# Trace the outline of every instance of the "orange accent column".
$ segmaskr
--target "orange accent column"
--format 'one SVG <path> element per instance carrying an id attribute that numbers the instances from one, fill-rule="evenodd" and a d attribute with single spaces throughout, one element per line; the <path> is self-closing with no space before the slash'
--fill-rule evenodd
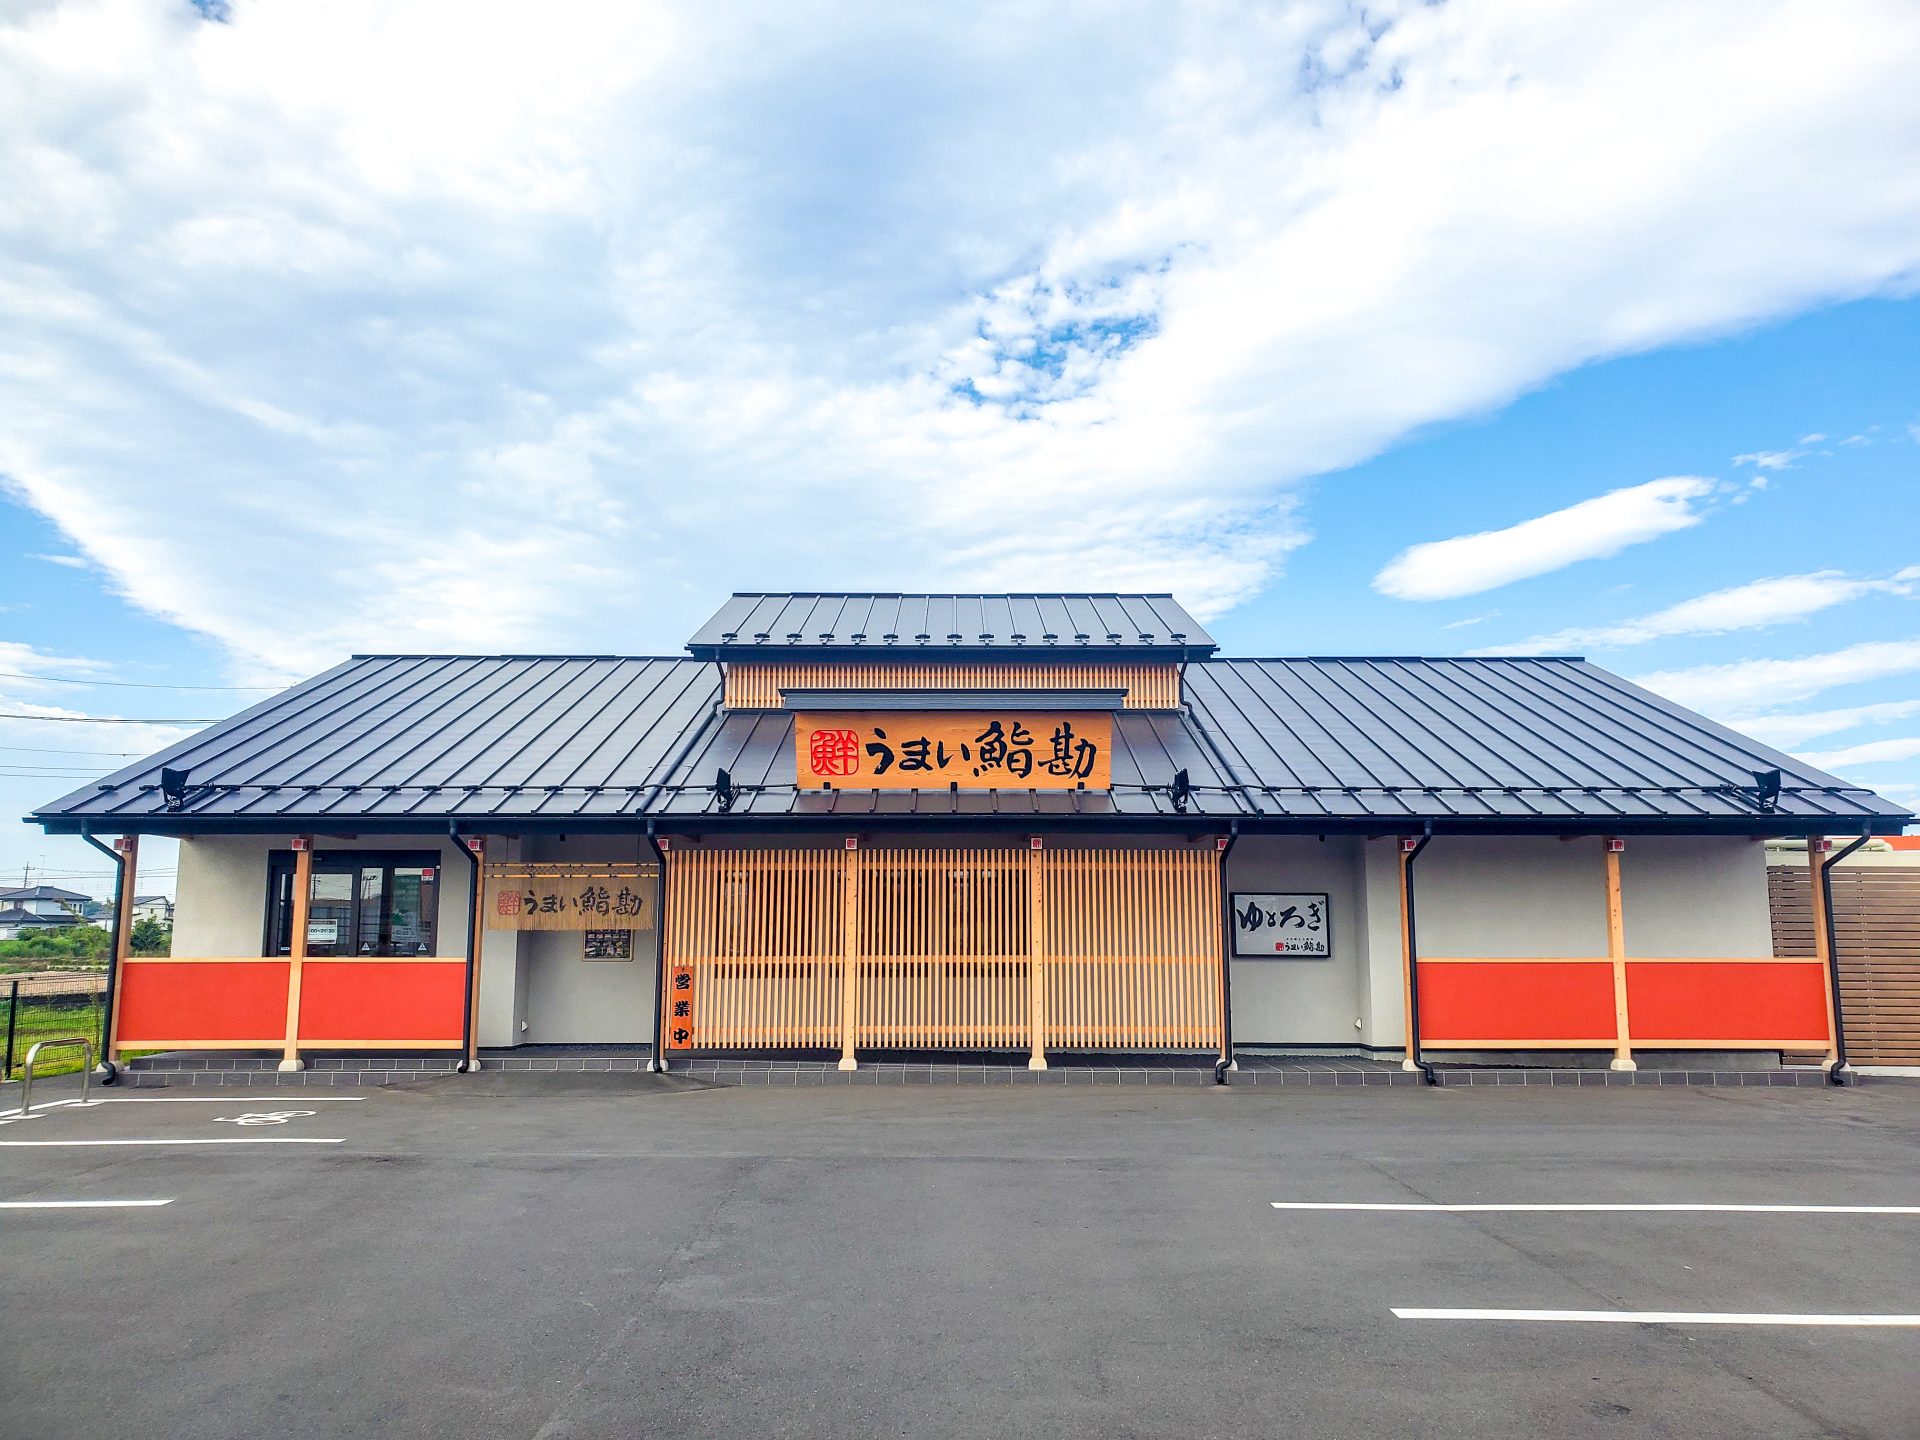
<path id="1" fill-rule="evenodd" d="M 1029 841 L 1028 862 L 1029 924 L 1029 988 L 1030 1070 L 1044 1070 L 1048 1068 L 1045 1056 L 1046 1022 L 1046 961 L 1045 854 L 1038 836 Z"/>
<path id="2" fill-rule="evenodd" d="M 298 1071 L 306 1068 L 299 1052 L 299 1025 L 302 970 L 308 942 L 308 920 L 310 909 L 312 870 L 311 837 L 300 837 L 295 840 L 296 852 L 293 886 L 286 1026 L 283 1056 L 278 1068 L 282 1071 Z"/>
<path id="3" fill-rule="evenodd" d="M 125 962 L 131 951 L 132 908 L 136 887 L 139 835 L 125 835 L 114 843 L 123 858 L 120 889 L 116 896 L 114 953 L 120 972 L 115 978 L 113 1004 L 109 1015 L 104 1058 L 115 1063 L 119 1060 L 120 1015 L 126 980 Z"/>
<path id="4" fill-rule="evenodd" d="M 1829 941 L 1826 891 L 1823 883 L 1823 857 L 1829 843 L 1823 838 L 1809 837 L 1808 845 L 1811 910 L 1815 953 L 1821 964 L 1827 1031 L 1827 1048 L 1826 1063 L 1830 1066 L 1838 1061 L 1835 1017 L 1836 999 L 1833 990 L 1833 965 Z"/>
<path id="5" fill-rule="evenodd" d="M 1609 837 L 1605 842 L 1606 918 L 1609 956 L 1611 960 L 1616 1033 L 1616 1049 L 1610 1068 L 1617 1071 L 1633 1071 L 1638 1068 L 1632 1057 L 1620 857 L 1626 842 Z"/>
<path id="6" fill-rule="evenodd" d="M 846 842 L 844 858 L 841 1023 L 841 1056 L 837 1067 L 844 1071 L 857 1070 L 856 1048 L 858 1017 L 858 986 L 860 918 L 859 869 L 860 855 L 858 839 L 850 837 Z"/>
<path id="7" fill-rule="evenodd" d="M 456 838 L 455 843 L 466 845 L 472 854 L 474 863 L 468 867 L 473 891 L 471 898 L 471 924 L 473 928 L 473 971 L 467 1017 L 468 1041 L 466 1060 L 469 1073 L 478 1070 L 479 1022 L 481 987 L 481 968 L 483 959 L 485 930 L 483 907 L 485 892 L 485 840 L 477 838 Z"/>
<path id="8" fill-rule="evenodd" d="M 1399 842 L 1399 867 L 1400 929 L 1403 963 L 1403 1006 L 1405 1041 L 1405 1055 L 1403 1059 L 1403 1070 L 1413 1071 L 1418 1068 L 1414 1058 L 1416 1049 L 1413 1012 L 1413 962 L 1408 877 L 1408 868 L 1411 857 L 1411 842 L 1403 838 Z"/>

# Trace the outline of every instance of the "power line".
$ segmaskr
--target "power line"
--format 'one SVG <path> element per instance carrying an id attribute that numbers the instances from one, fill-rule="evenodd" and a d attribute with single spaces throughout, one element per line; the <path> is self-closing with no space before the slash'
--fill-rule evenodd
<path id="1" fill-rule="evenodd" d="M 276 686 L 229 686 L 179 685 L 151 682 L 131 682 L 96 680 L 28 673 L 0 671 L 0 678 L 14 678 L 44 683 L 125 688 L 152 688 L 176 691 L 276 693 L 286 687 Z"/>
<path id="2" fill-rule="evenodd" d="M 146 752 L 102 752 L 74 749 L 9 746 L 0 746 L 0 752 L 17 753 L 90 755 L 111 758 L 140 758 Z"/>
<path id="3" fill-rule="evenodd" d="M 15 712 L 0 712 L 0 719 L 11 719 L 63 723 L 138 724 L 151 725 L 207 725 L 219 722 L 211 719 L 131 719 L 127 718 L 55 715 L 43 715 Z"/>

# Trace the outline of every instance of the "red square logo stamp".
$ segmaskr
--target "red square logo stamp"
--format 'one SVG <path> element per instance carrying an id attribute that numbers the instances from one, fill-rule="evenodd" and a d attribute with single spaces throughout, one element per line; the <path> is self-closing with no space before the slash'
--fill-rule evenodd
<path id="1" fill-rule="evenodd" d="M 814 774 L 828 776 L 846 776 L 858 773 L 860 761 L 859 735 L 856 731 L 849 729 L 821 729 L 811 733 L 809 745 L 809 763 Z"/>

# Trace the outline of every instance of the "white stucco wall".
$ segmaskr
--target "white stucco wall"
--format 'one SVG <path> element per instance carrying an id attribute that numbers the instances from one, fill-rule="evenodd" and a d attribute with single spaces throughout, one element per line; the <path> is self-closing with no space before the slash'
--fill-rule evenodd
<path id="1" fill-rule="evenodd" d="M 240 957 L 262 955 L 267 913 L 269 856 L 276 851 L 291 852 L 292 836 L 204 836 L 180 840 L 172 953 L 177 956 Z M 438 856 L 438 901 L 435 941 L 440 956 L 464 956 L 469 888 L 468 865 L 445 835 L 377 837 L 349 840 L 320 837 L 315 840 L 316 853 L 405 850 L 435 852 Z"/>
<path id="2" fill-rule="evenodd" d="M 482 1043 L 643 1043 L 651 1040 L 658 931 L 652 928 L 636 933 L 632 961 L 585 961 L 582 933 L 562 931 L 520 933 L 524 1025 L 517 1040 L 491 1039 L 483 1023 Z M 541 837 L 526 837 L 517 858 L 534 861 L 651 863 L 652 855 L 638 837 Z"/>
<path id="3" fill-rule="evenodd" d="M 1370 918 L 1363 902 L 1361 849 L 1366 842 L 1356 837 L 1243 836 L 1235 846 L 1228 863 L 1227 886 L 1230 893 L 1323 892 L 1330 898 L 1331 957 L 1234 959 L 1232 965 L 1235 1043 L 1341 1045 L 1364 1043 Z"/>

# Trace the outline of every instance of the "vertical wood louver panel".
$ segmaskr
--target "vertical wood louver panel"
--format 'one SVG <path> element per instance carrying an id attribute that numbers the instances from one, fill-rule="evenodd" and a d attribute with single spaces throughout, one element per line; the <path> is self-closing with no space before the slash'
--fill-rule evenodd
<path id="1" fill-rule="evenodd" d="M 845 876 L 840 852 L 819 850 L 704 850 L 688 848 L 671 851 L 667 872 L 670 901 L 666 952 L 668 966 L 684 965 L 692 970 L 695 1046 L 701 1049 L 817 1048 L 837 1045 L 840 1031 L 840 899 Z"/>
<path id="2" fill-rule="evenodd" d="M 1220 1043 L 1219 865 L 1213 851 L 1163 850 L 1128 851 L 1048 851 L 1044 861 L 1048 874 L 1048 1044 L 1062 1048 L 1208 1048 Z"/>
<path id="3" fill-rule="evenodd" d="M 854 1040 L 860 1050 L 1031 1048 L 1036 1015 L 1048 1048 L 1211 1049 L 1220 1039 L 1219 873 L 1215 852 L 1181 849 L 1032 851 L 991 846 L 856 850 L 675 850 L 670 857 L 667 963 L 692 969 L 695 1049 L 835 1048 L 842 1037 L 842 979 L 852 938 Z"/>
<path id="4" fill-rule="evenodd" d="M 1169 664 L 1123 664 L 1047 660 L 975 663 L 932 662 L 903 660 L 849 663 L 807 662 L 738 662 L 728 666 L 724 698 L 729 708 L 774 709 L 782 707 L 781 689 L 1124 689 L 1127 708 L 1171 709 L 1180 705 L 1180 667 Z"/>
<path id="5" fill-rule="evenodd" d="M 1920 1065 L 1920 869 L 1842 865 L 1830 871 L 1843 1014 L 1850 1058 L 1858 1064 Z M 1771 865 L 1767 871 L 1775 956 L 1807 956 L 1815 954 L 1810 876 L 1804 864 Z"/>

